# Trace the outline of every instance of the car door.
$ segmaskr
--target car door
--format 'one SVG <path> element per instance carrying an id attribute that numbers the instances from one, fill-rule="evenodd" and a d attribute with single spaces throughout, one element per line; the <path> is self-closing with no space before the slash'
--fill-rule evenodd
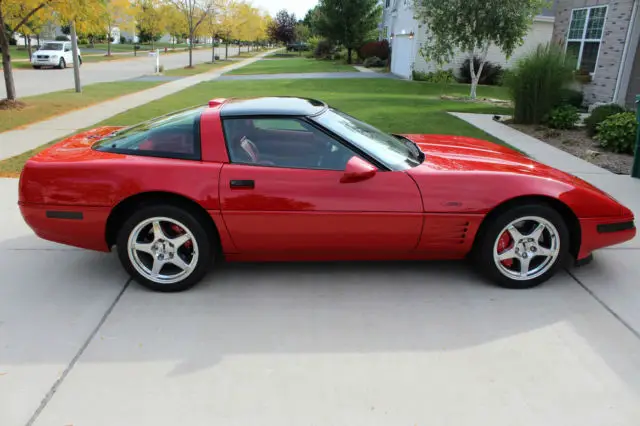
<path id="1" fill-rule="evenodd" d="M 64 43 L 63 48 L 63 53 L 65 61 L 68 65 L 73 63 L 73 56 L 71 52 L 71 43 Z"/>
<path id="2" fill-rule="evenodd" d="M 346 163 L 355 156 L 360 164 L 367 164 L 352 149 L 304 120 L 294 118 L 224 119 L 225 133 L 230 160 L 221 170 L 219 193 L 224 221 L 237 249 L 244 253 L 318 253 L 397 253 L 410 251 L 416 247 L 421 232 L 423 219 L 421 195 L 414 181 L 404 172 L 378 170 L 371 178 L 353 182 L 344 182 Z"/>

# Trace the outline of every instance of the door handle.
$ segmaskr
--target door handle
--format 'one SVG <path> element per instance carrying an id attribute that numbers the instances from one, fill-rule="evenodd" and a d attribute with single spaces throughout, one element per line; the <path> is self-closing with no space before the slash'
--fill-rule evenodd
<path id="1" fill-rule="evenodd" d="M 255 188 L 255 184 L 254 180 L 231 180 L 230 183 L 230 188 L 233 189 L 253 189 Z"/>

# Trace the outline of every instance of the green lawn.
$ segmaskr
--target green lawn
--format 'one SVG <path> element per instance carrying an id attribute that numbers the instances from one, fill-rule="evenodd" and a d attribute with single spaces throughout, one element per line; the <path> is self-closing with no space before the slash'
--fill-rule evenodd
<path id="1" fill-rule="evenodd" d="M 479 103 L 448 101 L 440 100 L 440 95 L 467 96 L 470 86 L 459 84 L 443 85 L 387 79 L 318 79 L 302 80 L 288 79 L 272 81 L 214 81 L 201 83 L 177 93 L 116 115 L 96 125 L 131 125 L 186 107 L 206 104 L 211 98 L 228 97 L 282 96 L 299 96 L 319 99 L 387 132 L 449 134 L 474 137 L 505 144 L 467 123 L 449 115 L 446 111 L 499 114 L 510 114 L 509 109 Z M 0 173 L 12 176 L 18 176 L 25 161 L 44 146 L 33 151 L 0 162 Z M 478 90 L 478 97 L 506 99 L 506 89 L 499 87 L 480 86 Z"/>
<path id="2" fill-rule="evenodd" d="M 180 68 L 163 71 L 163 75 L 168 76 L 189 76 L 198 74 L 206 72 L 227 66 L 233 63 L 232 61 L 219 60 L 214 63 L 209 63 L 211 62 L 197 64 L 190 68 Z"/>
<path id="3" fill-rule="evenodd" d="M 83 108 L 96 103 L 153 87 L 163 83 L 159 82 L 124 81 L 120 82 L 111 82 L 88 85 L 83 88 L 83 93 L 79 94 L 72 90 L 59 91 L 20 99 L 28 105 L 22 110 L 0 110 L 0 132 L 2 132 L 39 121 L 76 109 Z"/>
<path id="4" fill-rule="evenodd" d="M 227 74 L 233 75 L 264 74 L 297 73 L 332 72 L 350 72 L 357 71 L 352 66 L 337 62 L 323 60 L 319 60 L 302 57 L 283 58 L 264 59 L 252 64 L 233 71 Z"/>

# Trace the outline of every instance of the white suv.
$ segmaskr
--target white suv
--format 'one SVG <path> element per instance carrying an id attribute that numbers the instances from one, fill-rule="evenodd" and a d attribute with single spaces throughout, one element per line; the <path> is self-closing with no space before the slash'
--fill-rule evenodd
<path id="1" fill-rule="evenodd" d="M 36 51 L 32 55 L 31 61 L 33 68 L 38 69 L 44 66 L 54 66 L 61 69 L 65 68 L 69 64 L 73 64 L 73 59 L 71 42 L 67 41 L 47 41 Z M 79 64 L 82 65 L 82 59 L 80 55 L 80 50 L 78 49 Z"/>

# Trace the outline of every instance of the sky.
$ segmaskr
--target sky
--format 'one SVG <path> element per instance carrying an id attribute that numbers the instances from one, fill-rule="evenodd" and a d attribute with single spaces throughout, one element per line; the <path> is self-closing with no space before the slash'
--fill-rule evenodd
<path id="1" fill-rule="evenodd" d="M 273 17 L 282 8 L 294 13 L 298 19 L 303 19 L 307 11 L 313 7 L 318 3 L 318 0 L 254 0 L 250 2 L 255 6 L 266 9 Z"/>

